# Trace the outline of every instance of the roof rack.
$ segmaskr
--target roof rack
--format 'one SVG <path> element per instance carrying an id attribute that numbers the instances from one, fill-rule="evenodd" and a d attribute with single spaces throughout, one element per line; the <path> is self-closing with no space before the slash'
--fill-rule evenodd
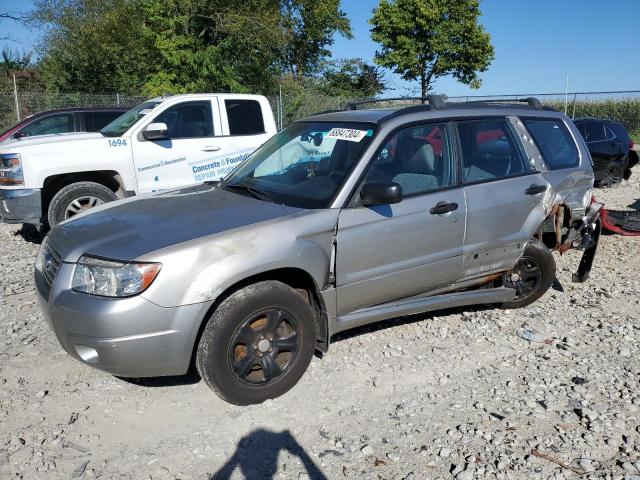
<path id="1" fill-rule="evenodd" d="M 467 104 L 476 105 L 504 104 L 524 103 L 533 108 L 540 110 L 544 109 L 544 107 L 538 99 L 534 97 L 525 97 L 527 98 L 506 99 L 484 100 L 475 100 L 463 102 L 453 102 L 448 105 L 463 105 Z"/>
<path id="2" fill-rule="evenodd" d="M 420 100 L 423 104 L 424 108 L 431 109 L 438 109 L 446 107 L 446 101 L 444 95 L 428 95 L 425 97 L 398 97 L 374 99 L 365 100 L 347 103 L 345 110 L 357 110 L 359 106 L 366 104 L 395 101 L 399 101 Z"/>

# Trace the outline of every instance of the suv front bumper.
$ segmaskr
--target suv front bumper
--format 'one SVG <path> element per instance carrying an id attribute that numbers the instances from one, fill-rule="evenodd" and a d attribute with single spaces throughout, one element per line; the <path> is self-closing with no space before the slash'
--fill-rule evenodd
<path id="1" fill-rule="evenodd" d="M 199 328 L 211 304 L 203 303 L 167 308 L 161 307 L 147 300 L 140 295 L 126 298 L 111 298 L 88 295 L 71 290 L 71 280 L 75 264 L 62 263 L 50 288 L 38 264 L 35 270 L 35 280 L 37 295 L 45 318 L 64 350 L 76 359 L 92 367 L 123 377 L 147 377 L 181 375 L 188 371 Z M 35 262 L 42 262 L 41 252 Z"/>
<path id="2" fill-rule="evenodd" d="M 42 210 L 41 189 L 0 189 L 0 221 L 7 223 L 24 223 L 38 225 L 41 223 Z"/>

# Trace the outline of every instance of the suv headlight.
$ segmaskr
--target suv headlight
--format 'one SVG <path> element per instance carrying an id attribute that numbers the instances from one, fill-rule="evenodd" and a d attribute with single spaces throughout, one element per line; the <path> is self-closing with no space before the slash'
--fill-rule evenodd
<path id="1" fill-rule="evenodd" d="M 14 153 L 9 153 L 7 154 L 0 154 L 0 185 L 11 186 L 19 186 L 24 185 L 24 181 L 20 154 Z"/>
<path id="2" fill-rule="evenodd" d="M 153 263 L 121 262 L 121 261 L 101 259 L 89 256 L 83 255 L 76 264 L 72 282 L 72 289 L 78 292 L 107 297 L 129 297 L 141 293 L 153 282 L 161 268 L 161 264 Z"/>

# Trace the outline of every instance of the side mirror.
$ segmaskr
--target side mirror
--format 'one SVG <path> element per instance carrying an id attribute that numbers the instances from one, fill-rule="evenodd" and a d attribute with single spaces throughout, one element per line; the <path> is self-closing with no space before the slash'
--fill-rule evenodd
<path id="1" fill-rule="evenodd" d="M 15 133 L 14 132 L 13 137 L 14 139 L 18 139 L 26 137 L 27 135 L 25 132 L 19 131 Z"/>
<path id="2" fill-rule="evenodd" d="M 363 185 L 360 192 L 361 203 L 366 206 L 371 205 L 381 205 L 399 203 L 402 199 L 402 189 L 400 185 L 394 182 L 370 182 Z"/>
<path id="3" fill-rule="evenodd" d="M 147 140 L 153 141 L 156 140 L 162 140 L 167 139 L 168 129 L 167 125 L 164 123 L 151 123 L 145 127 L 145 128 L 142 132 L 142 136 Z"/>

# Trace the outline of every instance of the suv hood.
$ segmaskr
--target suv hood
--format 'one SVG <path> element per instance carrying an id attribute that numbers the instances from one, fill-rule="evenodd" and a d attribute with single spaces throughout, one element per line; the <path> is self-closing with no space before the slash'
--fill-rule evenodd
<path id="1" fill-rule="evenodd" d="M 35 147 L 39 147 L 45 144 L 49 147 L 59 146 L 68 149 L 68 143 L 72 142 L 98 140 L 107 140 L 101 133 L 93 133 L 81 132 L 79 133 L 69 133 L 46 135 L 37 136 L 29 138 L 15 139 L 3 142 L 0 146 L 1 153 L 20 153 L 25 150 L 29 150 Z"/>
<path id="2" fill-rule="evenodd" d="M 75 262 L 83 253 L 118 260 L 134 260 L 145 254 L 184 242 L 238 228 L 298 213 L 306 210 L 266 202 L 223 190 L 210 185 L 203 184 L 195 186 L 148 196 L 137 197 L 114 202 L 97 208 L 59 225 L 51 231 L 48 241 L 65 262 Z"/>

